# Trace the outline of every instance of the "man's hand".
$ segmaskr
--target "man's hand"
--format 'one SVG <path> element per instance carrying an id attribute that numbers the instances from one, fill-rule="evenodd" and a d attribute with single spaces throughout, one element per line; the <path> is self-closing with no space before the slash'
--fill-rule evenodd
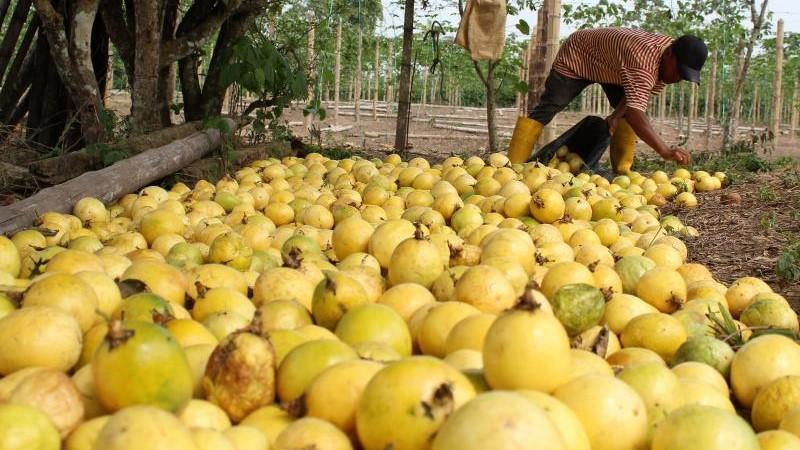
<path id="1" fill-rule="evenodd" d="M 681 165 L 687 165 L 690 160 L 690 154 L 682 148 L 674 147 L 670 147 L 658 152 L 661 157 L 666 160 L 674 161 Z"/>

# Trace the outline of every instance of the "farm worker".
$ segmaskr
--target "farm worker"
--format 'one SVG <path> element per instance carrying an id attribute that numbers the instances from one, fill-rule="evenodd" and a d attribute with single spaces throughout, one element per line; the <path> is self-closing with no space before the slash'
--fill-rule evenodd
<path id="1" fill-rule="evenodd" d="M 615 111 L 606 118 L 611 136 L 610 155 L 612 169 L 620 175 L 629 172 L 634 159 L 636 136 L 640 138 L 665 159 L 687 164 L 690 157 L 684 149 L 668 146 L 650 124 L 646 111 L 651 94 L 659 94 L 666 84 L 673 84 L 683 80 L 699 83 L 700 73 L 708 54 L 706 44 L 696 36 L 684 35 L 677 39 L 636 29 L 618 28 L 601 28 L 577 31 L 568 37 L 557 54 L 538 104 L 529 112 L 528 117 L 520 117 L 517 121 L 509 148 L 509 158 L 514 164 L 527 161 L 543 127 L 547 124 L 589 85 L 599 82 Z"/>

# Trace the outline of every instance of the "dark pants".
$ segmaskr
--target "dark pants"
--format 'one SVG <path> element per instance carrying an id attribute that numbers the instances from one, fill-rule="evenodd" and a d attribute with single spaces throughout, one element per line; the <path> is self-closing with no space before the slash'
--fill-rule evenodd
<path id="1" fill-rule="evenodd" d="M 545 82 L 545 87 L 543 92 L 537 105 L 529 112 L 528 117 L 546 125 L 550 122 L 555 115 L 565 109 L 573 99 L 574 99 L 587 87 L 595 82 L 587 80 L 570 78 L 563 75 L 552 69 Z M 615 107 L 624 97 L 624 90 L 620 85 L 602 84 L 601 85 L 612 107 Z"/>

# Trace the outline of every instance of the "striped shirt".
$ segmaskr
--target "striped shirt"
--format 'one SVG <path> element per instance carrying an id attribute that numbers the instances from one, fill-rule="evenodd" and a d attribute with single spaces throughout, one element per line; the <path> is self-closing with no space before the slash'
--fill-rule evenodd
<path id="1" fill-rule="evenodd" d="M 674 40 L 669 37 L 636 29 L 622 28 L 598 28 L 578 31 L 569 36 L 560 49 L 553 63 L 553 69 L 566 77 L 622 86 L 625 92 L 627 106 L 645 112 L 651 94 L 658 94 L 665 85 L 659 81 L 659 66 L 662 53 Z"/>

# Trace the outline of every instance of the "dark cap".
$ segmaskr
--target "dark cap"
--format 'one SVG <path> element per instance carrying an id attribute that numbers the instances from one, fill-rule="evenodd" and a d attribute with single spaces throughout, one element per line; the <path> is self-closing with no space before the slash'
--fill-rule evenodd
<path id="1" fill-rule="evenodd" d="M 699 83 L 700 79 L 700 72 L 708 56 L 708 50 L 706 45 L 703 40 L 695 36 L 689 35 L 684 35 L 676 39 L 672 44 L 672 48 L 677 60 L 679 73 L 684 80 Z"/>

